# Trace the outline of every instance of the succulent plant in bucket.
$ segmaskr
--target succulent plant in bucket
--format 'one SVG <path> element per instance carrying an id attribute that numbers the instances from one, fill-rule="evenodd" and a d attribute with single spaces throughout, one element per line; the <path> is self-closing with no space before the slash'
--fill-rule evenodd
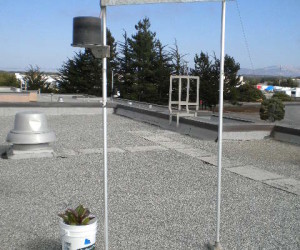
<path id="1" fill-rule="evenodd" d="M 95 245 L 97 229 L 97 219 L 92 215 L 91 215 L 89 210 L 81 205 L 80 205 L 75 209 L 68 209 L 63 213 L 58 215 L 62 218 L 59 223 L 60 229 L 60 233 L 62 241 L 62 250 L 72 250 L 83 249 L 90 250 L 95 249 Z"/>
<path id="2" fill-rule="evenodd" d="M 95 218 L 94 216 L 90 215 L 90 211 L 86 208 L 85 208 L 81 205 L 79 205 L 75 210 L 73 209 L 68 209 L 62 214 L 58 214 L 63 220 L 65 224 L 72 225 L 88 225 L 90 221 L 91 220 Z"/>

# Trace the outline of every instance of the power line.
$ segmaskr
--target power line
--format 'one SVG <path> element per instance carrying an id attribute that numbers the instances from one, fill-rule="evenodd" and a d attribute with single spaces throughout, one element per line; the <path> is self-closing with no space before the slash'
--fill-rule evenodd
<path id="1" fill-rule="evenodd" d="M 255 75 L 255 71 L 253 65 L 253 63 L 249 47 L 248 42 L 247 40 L 245 31 L 241 15 L 239 6 L 238 1 L 239 0 L 236 0 L 236 5 L 239 16 L 241 26 L 244 39 L 246 48 L 247 50 L 248 56 L 250 61 L 251 67 L 253 74 L 254 75 Z"/>

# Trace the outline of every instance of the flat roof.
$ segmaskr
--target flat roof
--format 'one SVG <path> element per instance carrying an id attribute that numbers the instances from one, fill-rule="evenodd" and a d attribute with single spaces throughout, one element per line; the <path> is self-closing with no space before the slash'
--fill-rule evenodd
<path id="1" fill-rule="evenodd" d="M 214 161 L 217 154 L 217 142 L 199 140 L 136 121 L 112 114 L 108 116 L 108 178 L 109 196 L 108 200 L 110 229 L 110 245 L 114 249 L 199 249 L 215 237 L 215 204 L 217 181 L 217 168 Z M 1 220 L 0 242 L 3 249 L 57 249 L 61 248 L 57 214 L 69 207 L 74 207 L 81 203 L 89 208 L 98 217 L 97 249 L 104 249 L 103 226 L 104 201 L 103 190 L 102 115 L 67 115 L 65 116 L 48 116 L 48 125 L 56 134 L 58 140 L 52 145 L 56 153 L 55 158 L 16 160 L 0 159 L 0 206 L 6 214 Z M 266 182 L 241 175 L 241 167 L 248 167 L 252 172 L 255 165 L 255 173 L 264 173 L 268 178 L 281 176 L 281 180 L 300 180 L 299 161 L 299 146 L 279 142 L 272 140 L 262 141 L 223 141 L 224 169 L 222 173 L 222 211 L 221 236 L 224 249 L 278 248 L 297 249 L 299 228 L 299 195 L 282 190 L 278 182 Z M 0 117 L 0 129 L 1 147 L 6 147 L 5 139 L 14 122 L 13 117 Z"/>

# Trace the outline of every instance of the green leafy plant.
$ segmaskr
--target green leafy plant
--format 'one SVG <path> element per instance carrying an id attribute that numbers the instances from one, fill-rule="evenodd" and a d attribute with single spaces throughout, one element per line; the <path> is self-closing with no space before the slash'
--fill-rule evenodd
<path id="1" fill-rule="evenodd" d="M 58 216 L 62 218 L 64 222 L 65 223 L 69 225 L 85 225 L 89 224 L 90 220 L 94 219 L 95 217 L 91 215 L 90 216 L 90 211 L 86 208 L 85 208 L 81 205 L 79 205 L 75 210 L 71 209 L 67 209 L 63 214 L 58 214 Z"/>

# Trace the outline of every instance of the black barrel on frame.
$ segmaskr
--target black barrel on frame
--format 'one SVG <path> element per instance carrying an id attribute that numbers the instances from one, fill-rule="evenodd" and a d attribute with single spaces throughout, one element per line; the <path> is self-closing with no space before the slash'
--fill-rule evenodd
<path id="1" fill-rule="evenodd" d="M 86 45 L 102 45 L 101 32 L 101 19 L 97 17 L 77 17 L 73 18 L 73 41 L 72 46 L 84 47 Z"/>

